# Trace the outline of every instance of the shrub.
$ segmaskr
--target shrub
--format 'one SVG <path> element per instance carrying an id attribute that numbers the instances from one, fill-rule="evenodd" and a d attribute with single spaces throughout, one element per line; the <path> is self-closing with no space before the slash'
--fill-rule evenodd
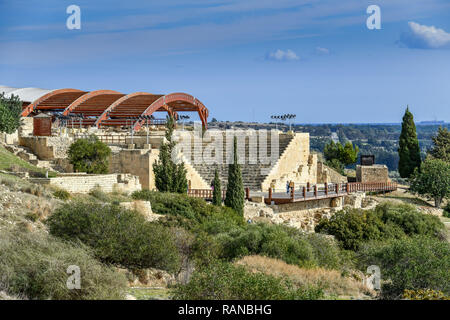
<path id="1" fill-rule="evenodd" d="M 260 272 L 277 277 L 286 277 L 293 282 L 294 286 L 301 287 L 319 287 L 323 288 L 325 294 L 329 297 L 346 296 L 350 296 L 358 298 L 366 294 L 374 295 L 375 293 L 366 287 L 360 279 L 356 279 L 350 276 L 344 276 L 341 271 L 337 270 L 320 268 L 301 268 L 297 266 L 288 264 L 281 260 L 255 255 L 257 256 L 245 256 L 234 264 L 244 266 L 248 271 L 255 272 Z"/>
<path id="2" fill-rule="evenodd" d="M 405 290 L 403 294 L 403 299 L 410 300 L 450 300 L 450 296 L 446 296 L 442 291 L 438 291 L 430 289 L 421 289 L 419 290 Z"/>
<path id="3" fill-rule="evenodd" d="M 65 201 L 69 199 L 70 199 L 71 196 L 69 192 L 65 190 L 61 189 L 57 190 L 53 193 L 53 195 L 54 197 Z"/>
<path id="4" fill-rule="evenodd" d="M 445 226 L 441 222 L 438 217 L 420 212 L 413 206 L 405 204 L 393 205 L 394 204 L 384 203 L 386 204 L 381 204 L 376 207 L 375 211 L 383 222 L 389 225 L 391 223 L 401 228 L 404 233 L 409 236 L 414 235 L 424 235 L 434 237 L 441 237 L 441 235 Z"/>
<path id="5" fill-rule="evenodd" d="M 376 265 L 380 267 L 382 279 L 382 296 L 385 298 L 400 298 L 405 290 L 409 290 L 432 289 L 441 291 L 448 296 L 450 292 L 450 255 L 450 243 L 423 236 L 416 236 L 411 238 L 405 237 L 401 239 L 395 239 L 382 242 L 372 242 L 362 246 L 358 253 L 359 261 L 361 269 L 365 270 L 369 265 Z"/>
<path id="6" fill-rule="evenodd" d="M 363 241 L 382 239 L 385 225 L 373 211 L 365 211 L 354 209 L 347 211 L 342 211 L 338 212 L 329 219 L 322 219 L 315 228 L 315 232 L 323 232 L 334 236 L 340 243 L 343 248 L 351 250 L 356 250 Z"/>
<path id="7" fill-rule="evenodd" d="M 126 280 L 124 276 L 94 259 L 89 249 L 81 244 L 72 244 L 61 241 L 45 234 L 33 233 L 10 232 L 3 230 L 0 234 L 0 287 L 5 287 L 9 294 L 24 296 L 30 299 L 122 299 L 126 288 Z M 71 265 L 80 266 L 81 276 L 81 289 L 69 290 L 65 284 L 68 278 L 67 269 Z"/>
<path id="8" fill-rule="evenodd" d="M 331 240 L 325 240 L 319 235 L 305 235 L 296 229 L 278 225 L 257 224 L 255 225 L 249 225 L 244 228 L 237 228 L 226 233 L 218 234 L 216 238 L 222 248 L 221 256 L 226 259 L 231 260 L 238 257 L 257 254 L 280 259 L 290 264 L 308 267 L 316 266 L 335 267 L 342 264 L 338 246 Z"/>
<path id="9" fill-rule="evenodd" d="M 194 224 L 199 224 L 206 223 L 205 227 L 210 228 L 211 232 L 220 227 L 217 225 L 230 226 L 242 225 L 244 222 L 243 218 L 229 208 L 220 206 L 216 206 L 209 204 L 202 199 L 190 197 L 184 194 L 166 193 L 151 191 L 144 189 L 144 190 L 132 192 L 132 199 L 151 201 L 153 212 L 165 215 L 171 215 L 185 218 L 194 222 Z"/>
<path id="10" fill-rule="evenodd" d="M 386 203 L 377 206 L 374 210 L 368 210 L 354 209 L 339 212 L 329 219 L 322 219 L 314 230 L 317 232 L 323 232 L 334 236 L 340 243 L 343 248 L 351 250 L 357 250 L 364 241 L 398 238 L 405 236 L 420 235 L 425 235 L 433 237 L 441 237 L 444 226 L 437 217 L 420 213 L 413 207 L 409 205 L 399 205 L 390 203 Z"/>
<path id="11" fill-rule="evenodd" d="M 74 240 L 78 239 L 92 248 L 96 256 L 103 262 L 115 264 L 128 268 L 135 269 L 152 267 L 167 270 L 173 272 L 179 269 L 179 256 L 173 236 L 168 228 L 154 223 L 147 222 L 143 216 L 134 211 L 127 210 L 117 205 L 100 205 L 93 203 L 74 202 L 60 207 L 50 216 L 47 222 L 51 234 L 69 240 Z"/>
<path id="12" fill-rule="evenodd" d="M 89 195 L 101 201 L 105 202 L 109 202 L 110 199 L 106 193 L 102 191 L 101 187 L 98 185 L 97 185 L 89 191 Z"/>
<path id="13" fill-rule="evenodd" d="M 185 285 L 179 285 L 175 290 L 174 299 L 187 300 L 296 300 L 319 299 L 323 297 L 323 291 L 317 287 L 308 287 L 295 289 L 291 281 L 285 279 L 259 273 L 253 273 L 246 271 L 244 267 L 240 266 L 234 266 L 228 263 L 216 262 L 208 266 L 205 266 L 195 271 L 190 282 Z"/>
<path id="14" fill-rule="evenodd" d="M 68 153 L 69 162 L 74 166 L 74 171 L 81 172 L 94 173 L 101 174 L 108 173 L 108 160 L 111 150 L 107 145 L 99 140 L 96 136 L 93 135 L 87 139 L 79 139 L 70 145 Z"/>
<path id="15" fill-rule="evenodd" d="M 444 207 L 443 214 L 444 217 L 450 218 L 450 201 L 448 201 L 446 206 Z"/>

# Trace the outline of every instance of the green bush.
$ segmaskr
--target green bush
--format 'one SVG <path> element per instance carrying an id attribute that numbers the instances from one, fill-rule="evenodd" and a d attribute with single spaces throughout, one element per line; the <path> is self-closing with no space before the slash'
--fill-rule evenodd
<path id="1" fill-rule="evenodd" d="M 97 185 L 89 191 L 89 195 L 103 202 L 110 202 L 110 198 L 106 193 L 102 191 L 101 187 L 98 185 Z"/>
<path id="2" fill-rule="evenodd" d="M 179 256 L 174 238 L 169 229 L 159 224 L 147 222 L 143 216 L 134 211 L 126 210 L 119 206 L 108 204 L 102 205 L 86 202 L 72 202 L 57 209 L 49 218 L 47 222 L 51 234 L 72 241 L 78 239 L 92 248 L 95 254 L 101 261 L 122 266 L 131 269 L 136 269 L 152 267 L 175 272 L 179 267 Z"/>
<path id="3" fill-rule="evenodd" d="M 444 226 L 438 217 L 420 212 L 413 206 L 405 204 L 394 205 L 387 203 L 381 204 L 376 207 L 375 211 L 379 216 L 382 221 L 386 224 L 390 224 L 391 223 L 401 228 L 404 233 L 409 236 L 414 235 L 423 235 L 440 238 L 444 229 Z"/>
<path id="4" fill-rule="evenodd" d="M 275 277 L 261 273 L 253 273 L 246 271 L 244 267 L 240 266 L 233 266 L 232 264 L 216 262 L 195 271 L 190 282 L 185 285 L 179 285 L 175 290 L 174 299 L 187 300 L 310 300 L 323 298 L 323 292 L 321 288 L 314 287 L 302 288 L 294 288 L 293 284 L 289 280 Z"/>
<path id="5" fill-rule="evenodd" d="M 68 157 L 71 164 L 73 165 L 76 172 L 84 172 L 96 174 L 103 174 L 108 173 L 108 160 L 112 150 L 107 145 L 99 140 L 96 136 L 93 135 L 87 139 L 79 139 L 70 145 L 68 153 Z"/>
<path id="6" fill-rule="evenodd" d="M 358 253 L 358 256 L 361 269 L 364 270 L 370 265 L 376 265 L 380 267 L 382 280 L 382 294 L 383 298 L 400 298 L 405 290 L 410 290 L 431 289 L 441 291 L 446 295 L 450 295 L 450 244 L 445 241 L 440 241 L 429 237 L 421 236 L 415 236 L 410 238 L 395 239 L 382 242 L 373 242 L 362 245 Z"/>
<path id="7" fill-rule="evenodd" d="M 405 290 L 402 298 L 408 300 L 450 300 L 450 296 L 446 296 L 442 291 L 438 291 L 430 289 L 421 289 L 417 290 Z"/>
<path id="8" fill-rule="evenodd" d="M 70 199 L 71 196 L 69 192 L 65 190 L 61 189 L 57 190 L 53 193 L 53 195 L 54 197 L 65 201 L 69 199 Z"/>
<path id="9" fill-rule="evenodd" d="M 357 250 L 361 244 L 367 241 L 400 238 L 404 236 L 421 235 L 425 235 L 438 238 L 442 237 L 444 226 L 437 217 L 423 214 L 419 212 L 413 207 L 409 205 L 386 203 L 378 206 L 373 210 L 369 210 L 353 209 L 339 212 L 329 219 L 322 219 L 316 227 L 314 231 L 334 235 L 344 249 L 353 250 Z"/>
<path id="10" fill-rule="evenodd" d="M 264 255 L 269 257 L 281 259 L 287 263 L 306 267 L 321 266 L 330 268 L 340 266 L 343 262 L 340 255 L 340 251 L 334 240 L 326 239 L 321 235 L 305 235 L 296 229 L 279 225 L 257 224 L 252 224 L 242 228 L 237 228 L 229 232 L 218 234 L 216 238 L 222 249 L 221 257 L 229 260 L 248 255 Z"/>
<path id="11" fill-rule="evenodd" d="M 132 194 L 132 199 L 151 201 L 153 212 L 160 214 L 182 217 L 190 220 L 195 224 L 200 224 L 205 223 L 205 227 L 212 229 L 209 231 L 214 232 L 213 229 L 222 228 L 218 225 L 230 227 L 231 226 L 242 225 L 244 222 L 243 218 L 237 214 L 230 208 L 211 205 L 202 199 L 191 197 L 184 194 L 155 192 L 145 189 L 141 191 L 137 191 Z"/>
<path id="12" fill-rule="evenodd" d="M 445 217 L 450 218 L 450 200 L 444 208 L 443 213 L 444 218 Z"/>
<path id="13" fill-rule="evenodd" d="M 342 211 L 338 212 L 329 219 L 322 219 L 315 228 L 315 231 L 321 233 L 326 233 L 334 236 L 340 243 L 344 249 L 352 250 L 356 250 L 362 242 L 370 240 L 377 240 L 382 239 L 385 227 L 385 225 L 373 211 L 365 211 L 354 209 L 347 211 Z"/>
<path id="14" fill-rule="evenodd" d="M 80 244 L 70 244 L 44 234 L 34 233 L 11 232 L 3 230 L 0 234 L 0 287 L 4 287 L 10 294 L 22 296 L 31 299 L 54 299 L 58 300 L 75 299 L 123 299 L 126 288 L 126 281 L 125 276 L 102 264 L 95 260 L 88 248 Z M 81 289 L 69 290 L 66 285 L 69 275 L 66 270 L 71 264 L 80 267 L 81 275 Z"/>

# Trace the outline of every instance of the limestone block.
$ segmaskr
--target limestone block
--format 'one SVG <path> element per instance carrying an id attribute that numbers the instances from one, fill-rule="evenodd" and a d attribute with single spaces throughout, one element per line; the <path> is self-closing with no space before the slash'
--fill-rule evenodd
<path id="1" fill-rule="evenodd" d="M 253 196 L 255 197 L 251 197 L 251 201 L 253 202 L 260 203 L 264 203 L 264 196 Z"/>

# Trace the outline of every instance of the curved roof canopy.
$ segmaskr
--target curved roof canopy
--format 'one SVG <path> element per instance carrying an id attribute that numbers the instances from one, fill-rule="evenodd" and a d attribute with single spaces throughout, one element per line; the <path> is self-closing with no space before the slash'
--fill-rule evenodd
<path id="1" fill-rule="evenodd" d="M 14 94 L 23 102 L 22 116 L 27 116 L 41 112 L 56 112 L 69 117 L 77 117 L 77 125 L 102 127 L 111 126 L 133 126 L 134 130 L 139 130 L 152 113 L 163 111 L 177 118 L 179 112 L 197 112 L 204 127 L 207 128 L 208 109 L 196 98 L 186 93 L 173 93 L 165 95 L 140 92 L 125 94 L 111 90 L 99 90 L 88 92 L 76 89 L 61 89 L 51 90 L 36 88 L 16 88 L 4 86 L 0 86 L 0 93 L 4 93 L 8 97 Z"/>

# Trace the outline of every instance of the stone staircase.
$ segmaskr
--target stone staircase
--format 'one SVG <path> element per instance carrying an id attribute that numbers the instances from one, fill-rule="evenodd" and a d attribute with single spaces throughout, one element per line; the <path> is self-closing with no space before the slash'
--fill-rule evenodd
<path id="1" fill-rule="evenodd" d="M 28 162 L 33 165 L 40 168 L 52 169 L 52 165 L 50 161 L 40 160 L 37 157 L 29 148 L 23 146 L 11 145 L 4 145 L 5 149 L 25 161 Z"/>
<path id="2" fill-rule="evenodd" d="M 244 188 L 248 188 L 253 191 L 261 191 L 261 185 L 275 163 L 264 164 L 260 163 L 258 140 L 252 141 L 247 136 L 245 139 L 245 144 L 238 146 L 238 150 L 239 154 L 245 154 L 245 164 L 241 164 L 241 169 L 243 180 Z M 211 184 L 214 178 L 215 169 L 218 170 L 222 188 L 226 189 L 228 177 L 228 170 L 229 166 L 226 160 L 227 155 L 226 138 L 224 133 L 223 138 L 223 148 L 222 152 L 223 160 L 222 164 L 199 164 L 194 162 L 195 157 L 199 156 L 199 151 L 195 149 L 193 143 L 191 145 L 191 156 L 189 160 L 185 158 L 204 180 L 209 185 Z M 288 134 L 279 134 L 279 147 L 277 159 L 280 158 L 292 140 L 293 136 Z M 249 164 L 249 150 L 254 146 L 258 155 L 256 164 Z M 267 140 L 267 151 L 262 153 L 266 153 L 267 157 L 270 157 L 271 153 L 271 137 L 268 133 Z M 201 150 L 204 152 L 205 148 L 211 142 L 203 142 Z M 214 151 L 211 156 L 215 156 Z M 242 150 L 244 146 L 246 150 Z"/>

